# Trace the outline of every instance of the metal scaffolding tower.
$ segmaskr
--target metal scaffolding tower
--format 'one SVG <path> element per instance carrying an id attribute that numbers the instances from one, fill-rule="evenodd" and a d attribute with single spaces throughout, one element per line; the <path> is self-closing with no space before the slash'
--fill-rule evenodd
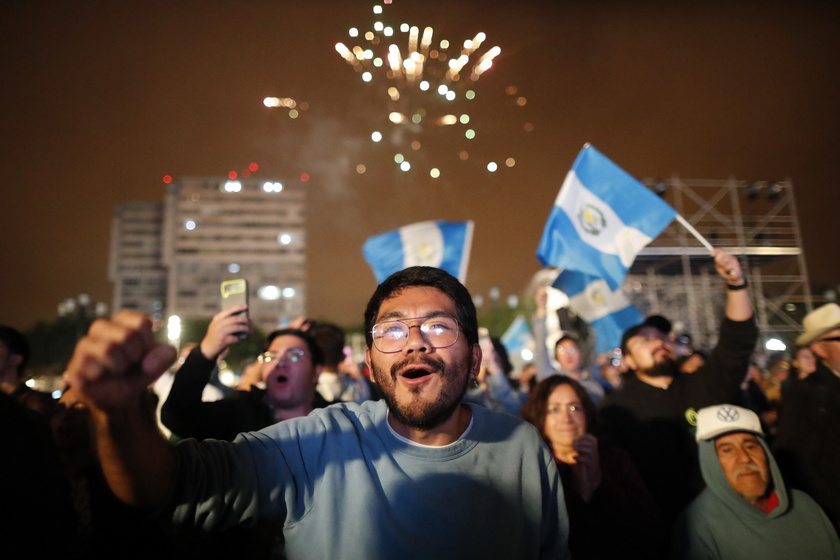
<path id="1" fill-rule="evenodd" d="M 792 181 L 689 180 L 673 177 L 667 180 L 644 178 L 643 183 L 661 196 L 714 246 L 719 246 L 739 257 L 749 282 L 762 342 L 773 337 L 780 338 L 789 346 L 793 344 L 802 316 L 813 308 L 794 195 Z M 638 256 L 627 277 L 625 292 L 644 315 L 661 314 L 673 321 L 677 330 L 690 334 L 695 347 L 710 346 L 716 342 L 719 321 L 723 314 L 725 290 L 703 245 L 681 225 L 675 221 Z"/>

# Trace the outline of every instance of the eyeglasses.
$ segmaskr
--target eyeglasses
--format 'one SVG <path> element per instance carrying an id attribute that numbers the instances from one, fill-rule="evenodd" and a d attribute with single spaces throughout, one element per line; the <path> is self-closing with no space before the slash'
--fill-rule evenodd
<path id="1" fill-rule="evenodd" d="M 547 413 L 553 415 L 559 414 L 563 412 L 576 413 L 584 413 L 583 406 L 579 405 L 570 404 L 565 406 L 555 406 L 547 409 Z"/>
<path id="2" fill-rule="evenodd" d="M 821 339 L 817 342 L 840 342 L 840 336 L 836 336 L 838 337 L 832 337 Z"/>
<path id="3" fill-rule="evenodd" d="M 443 348 L 451 346 L 458 340 L 459 330 L 459 324 L 455 318 L 448 316 L 436 316 L 427 318 L 422 317 L 406 319 L 402 321 L 387 321 L 375 324 L 371 332 L 374 345 L 380 352 L 387 353 L 399 352 L 404 348 L 409 338 L 411 328 L 419 328 L 424 339 L 434 348 Z M 423 320 L 419 325 L 410 325 L 405 321 L 416 321 Z"/>
<path id="4" fill-rule="evenodd" d="M 302 349 L 296 348 L 292 348 L 281 354 L 269 351 L 259 355 L 257 359 L 261 363 L 270 363 L 274 361 L 279 361 L 284 360 L 291 363 L 296 363 L 306 356 L 306 352 Z"/>
<path id="5" fill-rule="evenodd" d="M 567 354 L 571 355 L 580 353 L 580 349 L 574 346 L 565 347 L 563 346 L 558 346 L 555 353 L 563 355 Z"/>

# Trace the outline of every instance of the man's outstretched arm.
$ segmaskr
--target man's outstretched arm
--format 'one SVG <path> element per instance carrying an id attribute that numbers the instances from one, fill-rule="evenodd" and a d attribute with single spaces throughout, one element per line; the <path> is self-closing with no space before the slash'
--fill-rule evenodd
<path id="1" fill-rule="evenodd" d="M 739 260 L 721 248 L 714 248 L 711 254 L 714 260 L 716 270 L 721 278 L 726 282 L 728 286 L 746 287 L 746 279 Z M 754 315 L 748 289 L 728 289 L 725 310 L 725 316 L 729 319 L 735 321 L 746 321 Z"/>
<path id="2" fill-rule="evenodd" d="M 173 449 L 158 430 L 153 414 L 145 398 L 147 387 L 172 364 L 177 352 L 172 346 L 156 344 L 152 334 L 152 322 L 147 316 L 131 311 L 122 311 L 110 319 L 100 319 L 93 323 L 88 333 L 77 345 L 65 374 L 65 381 L 90 409 L 102 468 L 112 490 L 119 499 L 134 506 L 150 509 L 162 504 L 173 481 L 177 460 Z"/>

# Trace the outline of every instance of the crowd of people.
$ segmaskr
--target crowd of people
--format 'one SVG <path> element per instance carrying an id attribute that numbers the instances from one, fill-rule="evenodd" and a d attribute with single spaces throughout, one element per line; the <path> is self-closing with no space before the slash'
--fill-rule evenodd
<path id="1" fill-rule="evenodd" d="M 265 349 L 245 371 L 239 386 L 226 394 L 207 395 L 216 364 L 252 328 L 243 305 L 216 313 L 203 337 L 175 365 L 176 349 L 154 341 L 151 319 L 129 310 L 95 322 L 77 347 L 64 375 L 65 391 L 58 403 L 26 387 L 22 381 L 29 352 L 24 336 L 10 327 L 0 327 L 0 403 L 12 460 L 5 460 L 10 535 L 32 555 L 64 558 L 201 556 L 205 558 L 699 558 L 840 558 L 840 306 L 828 303 L 807 315 L 792 356 L 765 356 L 756 352 L 758 335 L 748 287 L 739 260 L 719 248 L 710 253 L 727 295 L 716 347 L 696 350 L 675 335 L 667 318 L 655 315 L 624 332 L 618 353 L 591 359 L 576 333 L 562 333 L 548 352 L 545 290 L 538 290 L 532 327 L 538 342 L 533 363 L 515 372 L 502 344 L 479 329 L 472 297 L 459 281 L 439 268 L 413 267 L 395 273 L 377 287 L 364 312 L 366 346 L 364 364 L 357 364 L 345 353 L 345 333 L 336 325 L 302 319 L 267 336 Z"/>

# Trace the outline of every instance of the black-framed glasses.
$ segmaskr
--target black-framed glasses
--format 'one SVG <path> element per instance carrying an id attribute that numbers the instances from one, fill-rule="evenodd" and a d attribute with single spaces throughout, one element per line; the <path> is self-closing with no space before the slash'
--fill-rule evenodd
<path id="1" fill-rule="evenodd" d="M 838 337 L 832 337 L 820 339 L 818 342 L 840 342 L 840 336 L 836 336 Z"/>
<path id="2" fill-rule="evenodd" d="M 257 358 L 260 363 L 269 363 L 282 360 L 292 363 L 297 363 L 307 354 L 303 349 L 293 348 L 281 353 L 269 351 L 261 354 Z"/>
<path id="3" fill-rule="evenodd" d="M 451 346 L 457 342 L 460 330 L 457 320 L 451 316 L 441 315 L 441 316 L 409 318 L 402 320 L 386 321 L 375 324 L 371 332 L 374 345 L 380 352 L 387 353 L 399 352 L 404 348 L 409 338 L 411 328 L 419 328 L 424 339 L 434 348 L 443 348 Z M 423 321 L 419 324 L 409 325 L 409 321 Z"/>

